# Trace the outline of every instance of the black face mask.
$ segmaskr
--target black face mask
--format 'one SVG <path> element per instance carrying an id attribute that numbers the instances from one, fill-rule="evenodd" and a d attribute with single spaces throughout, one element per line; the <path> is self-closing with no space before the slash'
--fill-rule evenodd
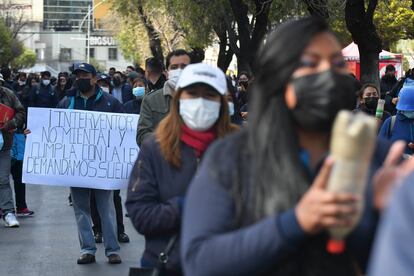
<path id="1" fill-rule="evenodd" d="M 368 110 L 376 110 L 378 104 L 378 100 L 380 100 L 376 97 L 366 97 L 368 98 L 364 98 L 365 106 Z"/>
<path id="2" fill-rule="evenodd" d="M 78 79 L 76 82 L 76 86 L 80 91 L 84 93 L 90 91 L 92 89 L 91 80 L 92 79 Z"/>
<path id="3" fill-rule="evenodd" d="M 298 126 L 305 130 L 319 132 L 330 132 L 337 114 L 341 109 L 350 110 L 354 109 L 356 100 L 355 93 L 356 89 L 355 82 L 350 76 L 338 73 L 332 70 L 329 70 L 324 72 L 301 77 L 291 80 L 294 87 L 297 99 L 297 104 L 292 112 L 294 120 Z"/>
<path id="4" fill-rule="evenodd" d="M 121 84 L 121 80 L 118 78 L 114 78 L 113 81 L 113 83 L 115 87 L 119 87 Z"/>

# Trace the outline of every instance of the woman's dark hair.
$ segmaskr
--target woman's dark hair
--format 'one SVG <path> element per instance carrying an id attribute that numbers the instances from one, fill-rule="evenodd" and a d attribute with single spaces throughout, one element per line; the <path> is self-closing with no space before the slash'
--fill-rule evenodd
<path id="1" fill-rule="evenodd" d="M 366 88 L 371 87 L 375 89 L 376 89 L 376 90 L 378 94 L 379 95 L 380 95 L 379 91 L 376 85 L 372 83 L 368 83 L 364 85 L 363 85 L 361 89 L 358 91 L 357 95 L 359 100 L 361 100 L 363 98 L 363 94 Z"/>
<path id="2" fill-rule="evenodd" d="M 265 216 L 286 210 L 295 206 L 299 199 L 307 189 L 310 182 L 300 160 L 300 148 L 294 122 L 285 101 L 285 91 L 294 71 L 299 67 L 302 54 L 313 38 L 320 33 L 330 32 L 328 25 L 321 19 L 309 17 L 283 24 L 269 36 L 266 43 L 259 52 L 254 69 L 255 80 L 251 88 L 252 97 L 249 103 L 249 120 L 247 133 L 248 139 L 247 147 L 250 160 L 246 160 L 239 168 L 242 172 L 250 168 L 252 177 L 244 181 L 253 181 L 249 188 L 253 190 L 253 202 L 248 206 L 236 206 L 237 217 L 242 218 L 245 211 L 254 211 L 252 219 L 255 221 Z M 254 208 L 250 210 L 242 210 L 245 208 Z M 243 202 L 243 200 L 236 200 L 236 202 Z"/>

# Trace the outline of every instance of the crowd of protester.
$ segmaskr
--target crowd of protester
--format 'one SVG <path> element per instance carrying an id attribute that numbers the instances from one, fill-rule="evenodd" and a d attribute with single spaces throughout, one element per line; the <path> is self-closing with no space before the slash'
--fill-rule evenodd
<path id="1" fill-rule="evenodd" d="M 411 222 L 412 183 L 400 183 L 412 181 L 414 138 L 414 69 L 407 71 L 404 77 L 397 81 L 395 66 L 388 65 L 379 85 L 372 83 L 362 84 L 348 73 L 339 42 L 323 20 L 306 18 L 284 24 L 272 33 L 258 54 L 253 72 L 239 72 L 238 76 L 227 76 L 218 68 L 201 63 L 184 50 L 175 50 L 167 55 L 165 62 L 153 57 L 145 60 L 144 68 L 129 66 L 122 72 L 110 67 L 108 73 L 97 72 L 92 65 L 85 63 L 74 64 L 72 72 L 61 72 L 55 78 L 48 70 L 39 74 L 13 73 L 6 67 L 1 70 L 0 102 L 16 111 L 14 118 L 0 125 L 0 206 L 6 227 L 19 227 L 18 216 L 33 216 L 35 212 L 27 207 L 22 172 L 25 138 L 30 133 L 25 124 L 28 107 L 64 108 L 107 112 L 140 114 L 136 140 L 140 153 L 130 177 L 125 206 L 132 223 L 137 231 L 145 237 L 145 248 L 140 261 L 140 269 L 131 270 L 131 275 L 157 270 L 162 275 L 359 275 L 388 275 L 393 273 L 393 263 L 399 263 L 400 275 L 410 275 L 414 270 L 410 249 L 413 243 L 410 233 L 414 228 Z M 327 191 L 326 186 L 335 161 L 328 157 L 331 133 L 335 117 L 340 110 L 362 112 L 377 119 L 379 128 L 378 141 L 365 141 L 376 145 L 374 156 L 369 165 L 369 177 L 364 198 Z M 121 263 L 119 243 L 130 242 L 124 228 L 121 192 L 71 187 L 70 198 L 77 222 L 81 251 L 77 264 L 95 263 L 96 243 L 103 243 L 109 264 Z M 360 200 L 365 202 L 360 222 L 346 240 L 347 247 L 342 254 L 331 254 L 326 250 L 327 230 L 333 227 L 348 226 Z M 378 112 L 379 100 L 385 100 L 385 111 Z M 11 174 L 14 182 L 15 204 L 9 181 Z M 408 242 L 399 241 L 399 230 Z M 285 46 L 295 40 L 287 53 Z M 399 189 L 394 198 L 390 194 Z"/>

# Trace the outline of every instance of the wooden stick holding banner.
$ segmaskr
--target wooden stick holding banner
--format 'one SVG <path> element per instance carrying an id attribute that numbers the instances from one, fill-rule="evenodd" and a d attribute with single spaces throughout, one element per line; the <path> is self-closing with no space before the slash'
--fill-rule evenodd
<path id="1" fill-rule="evenodd" d="M 32 131 L 27 137 L 23 168 L 23 182 L 29 184 L 78 187 L 112 190 L 126 188 L 131 171 L 139 153 L 139 149 L 136 143 L 136 134 L 139 115 L 97 112 L 91 111 L 41 108 L 28 108 L 28 128 Z"/>

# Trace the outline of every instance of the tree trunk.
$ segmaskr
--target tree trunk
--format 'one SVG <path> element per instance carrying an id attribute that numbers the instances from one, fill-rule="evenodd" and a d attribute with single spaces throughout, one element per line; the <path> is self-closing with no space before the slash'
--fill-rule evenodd
<path id="1" fill-rule="evenodd" d="M 358 46 L 360 55 L 361 82 L 364 84 L 369 82 L 373 83 L 379 87 L 379 55 L 382 49 L 382 42 L 376 30 L 373 20 L 373 16 L 379 0 L 369 0 L 368 7 L 365 8 L 364 0 L 347 0 L 345 10 L 345 18 L 347 27 L 351 34 L 354 41 Z"/>
<path id="2" fill-rule="evenodd" d="M 228 41 L 228 37 L 225 25 L 220 25 L 215 26 L 214 29 L 219 39 L 219 51 L 217 65 L 223 72 L 226 72 L 230 64 L 234 54 L 234 52 L 229 45 Z"/>
<path id="3" fill-rule="evenodd" d="M 151 21 L 147 16 L 144 11 L 144 7 L 143 6 L 142 1 L 138 1 L 138 13 L 147 32 L 147 34 L 149 38 L 149 45 L 152 55 L 162 61 L 164 61 L 163 51 L 161 43 L 161 40 Z"/>
<path id="4" fill-rule="evenodd" d="M 303 1 L 307 7 L 308 10 L 311 15 L 327 19 L 330 17 L 328 8 L 327 4 L 327 0 L 303 0 Z"/>
<path id="5" fill-rule="evenodd" d="M 256 57 L 256 54 L 262 43 L 268 27 L 268 18 L 272 1 L 273 0 L 255 0 L 254 2 L 256 7 L 254 14 L 255 15 L 254 26 L 253 27 L 249 21 L 249 12 L 248 7 L 242 0 L 229 0 L 232 11 L 237 24 L 238 39 L 240 47 L 239 46 L 239 51 L 235 51 L 238 61 L 238 71 L 247 71 L 248 73 L 252 73 L 253 64 Z"/>
<path id="6" fill-rule="evenodd" d="M 375 51 L 374 52 L 369 50 L 361 49 L 359 46 L 360 58 L 360 70 L 361 74 L 360 79 L 361 83 L 365 84 L 367 83 L 371 83 L 376 84 L 378 88 L 379 86 L 379 53 Z"/>

